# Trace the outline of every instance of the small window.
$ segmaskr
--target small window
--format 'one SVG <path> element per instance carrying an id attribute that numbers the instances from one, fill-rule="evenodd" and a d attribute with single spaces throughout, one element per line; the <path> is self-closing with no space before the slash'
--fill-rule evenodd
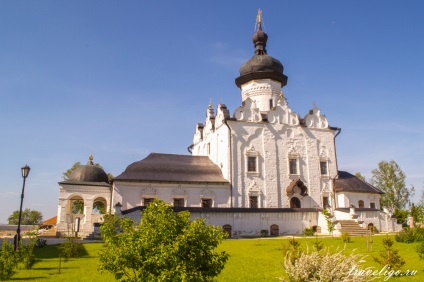
<path id="1" fill-rule="evenodd" d="M 202 199 L 201 201 L 202 207 L 206 207 L 207 208 L 212 207 L 212 199 Z"/>
<path id="2" fill-rule="evenodd" d="M 329 207 L 329 197 L 323 197 L 323 207 L 325 208 Z"/>
<path id="3" fill-rule="evenodd" d="M 207 146 L 207 154 L 210 155 L 211 148 L 210 147 L 210 143 L 208 143 Z"/>
<path id="4" fill-rule="evenodd" d="M 320 163 L 320 167 L 321 175 L 328 175 L 328 165 L 327 161 L 321 161 Z"/>
<path id="5" fill-rule="evenodd" d="M 370 208 L 376 209 L 374 208 L 376 208 L 375 203 L 370 203 Z"/>
<path id="6" fill-rule="evenodd" d="M 246 159 L 248 159 L 248 172 L 254 172 L 258 171 L 256 169 L 256 162 L 257 158 L 256 157 L 252 157 L 250 156 Z"/>
<path id="7" fill-rule="evenodd" d="M 273 99 L 270 99 L 269 102 L 269 109 L 271 110 L 273 107 Z"/>
<path id="8" fill-rule="evenodd" d="M 359 200 L 358 203 L 358 207 L 360 208 L 364 208 L 364 201 L 363 200 Z"/>
<path id="9" fill-rule="evenodd" d="M 250 208 L 258 208 L 258 196 L 250 196 L 249 198 L 250 204 Z"/>
<path id="10" fill-rule="evenodd" d="M 145 198 L 143 199 L 144 203 L 144 206 L 147 206 L 154 201 L 154 198 Z"/>
<path id="11" fill-rule="evenodd" d="M 292 174 L 297 175 L 298 173 L 298 159 L 289 159 L 289 173 Z"/>
<path id="12" fill-rule="evenodd" d="M 174 198 L 173 201 L 173 206 L 176 207 L 184 207 L 184 198 Z"/>

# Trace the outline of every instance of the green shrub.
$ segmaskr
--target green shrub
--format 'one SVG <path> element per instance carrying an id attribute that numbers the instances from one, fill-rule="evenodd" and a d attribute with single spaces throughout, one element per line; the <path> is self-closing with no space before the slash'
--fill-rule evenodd
<path id="1" fill-rule="evenodd" d="M 341 240 L 345 243 L 349 243 L 351 242 L 351 238 L 349 234 L 346 232 L 342 232 L 341 235 Z"/>
<path id="2" fill-rule="evenodd" d="M 59 245 L 59 252 L 60 256 L 67 259 L 70 258 L 75 258 L 79 256 L 80 249 L 81 251 L 82 249 L 82 244 L 78 242 L 78 238 L 74 237 L 66 237 L 65 241 Z"/>
<path id="3" fill-rule="evenodd" d="M 397 242 L 408 243 L 413 243 L 414 241 L 414 232 L 412 229 L 408 228 L 405 228 L 397 234 L 395 235 L 395 239 Z"/>
<path id="4" fill-rule="evenodd" d="M 416 242 L 420 242 L 424 241 L 424 228 L 421 227 L 417 227 L 413 229 L 414 235 L 414 241 Z"/>
<path id="5" fill-rule="evenodd" d="M 20 244 L 21 242 L 19 249 L 18 248 L 19 261 L 23 263 L 25 268 L 28 269 L 32 268 L 36 261 L 36 258 L 34 253 L 34 249 L 36 244 L 37 238 L 37 234 L 34 232 L 28 232 L 25 236 L 27 237 L 25 241 L 21 241 Z"/>
<path id="6" fill-rule="evenodd" d="M 261 237 L 267 237 L 268 235 L 268 230 L 264 229 L 260 231 L 261 235 Z"/>
<path id="7" fill-rule="evenodd" d="M 306 236 L 313 236 L 315 233 L 314 229 L 313 228 L 313 227 L 309 228 L 305 228 L 303 231 L 303 234 Z"/>
<path id="8" fill-rule="evenodd" d="M 15 269 L 18 263 L 19 259 L 17 252 L 14 251 L 14 245 L 7 240 L 3 240 L 2 247 L 0 251 L 0 281 L 7 280 L 10 278 L 16 273 Z"/>

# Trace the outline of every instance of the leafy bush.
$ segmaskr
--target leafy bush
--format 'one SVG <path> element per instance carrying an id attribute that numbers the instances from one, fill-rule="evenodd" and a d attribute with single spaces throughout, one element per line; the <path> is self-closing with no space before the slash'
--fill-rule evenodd
<path id="1" fill-rule="evenodd" d="M 364 262 L 363 257 L 352 252 L 349 256 L 344 255 L 343 250 L 333 253 L 331 253 L 328 249 L 325 251 L 320 251 L 304 252 L 296 259 L 292 261 L 290 253 L 286 254 L 284 264 L 284 268 L 291 281 L 370 281 L 372 279 L 364 273 L 364 275 L 352 275 L 351 272 L 359 267 L 358 266 Z"/>
<path id="2" fill-rule="evenodd" d="M 341 235 L 341 240 L 345 243 L 349 243 L 351 242 L 351 238 L 349 234 L 346 232 L 342 232 Z"/>
<path id="3" fill-rule="evenodd" d="M 373 257 L 375 261 L 384 267 L 385 265 L 393 270 L 397 270 L 401 268 L 405 263 L 404 259 L 398 254 L 398 250 L 393 249 L 394 241 L 388 237 L 384 239 L 383 240 L 383 246 L 385 250 L 380 253 L 380 257 Z"/>
<path id="4" fill-rule="evenodd" d="M 395 236 L 395 240 L 398 242 L 406 243 L 410 243 L 424 241 L 424 228 L 416 227 L 418 228 L 405 228 Z"/>
<path id="5" fill-rule="evenodd" d="M 26 242 L 21 241 L 19 249 L 18 248 L 19 261 L 23 263 L 25 268 L 29 269 L 33 266 L 36 261 L 36 258 L 34 253 L 34 249 L 36 244 L 37 238 L 37 233 L 35 232 L 29 232 L 24 235 L 28 238 L 24 241 Z"/>
<path id="6" fill-rule="evenodd" d="M 409 228 L 405 228 L 397 234 L 395 235 L 395 239 L 397 242 L 408 243 L 413 243 L 414 241 L 414 235 L 413 231 Z"/>
<path id="7" fill-rule="evenodd" d="M 2 247 L 0 251 L 0 280 L 7 280 L 10 278 L 16 273 L 15 269 L 19 260 L 19 258 L 17 254 L 18 253 L 14 251 L 14 245 L 7 240 L 3 240 Z"/>
<path id="8" fill-rule="evenodd" d="M 267 237 L 268 235 L 268 230 L 264 229 L 260 231 L 261 237 Z"/>
<path id="9" fill-rule="evenodd" d="M 303 234 L 306 236 L 313 236 L 315 233 L 314 229 L 313 228 L 313 227 L 309 228 L 305 228 L 303 231 Z"/>
<path id="10" fill-rule="evenodd" d="M 66 259 L 71 258 L 75 258 L 79 256 L 80 249 L 81 251 L 82 249 L 82 244 L 78 242 L 78 238 L 70 236 L 71 237 L 66 237 L 66 240 L 58 246 L 60 256 L 66 258 Z"/>
<path id="11" fill-rule="evenodd" d="M 224 252 L 215 251 L 218 246 L 228 235 L 219 227 L 209 225 L 202 219 L 191 220 L 189 211 L 174 212 L 171 206 L 160 200 L 154 200 L 142 213 L 142 218 L 139 226 L 129 218 L 120 218 L 115 215 L 106 215 L 100 230 L 105 242 L 104 247 L 100 255 L 100 270 L 112 272 L 117 280 L 133 281 L 211 281 L 222 271 L 229 256 Z"/>

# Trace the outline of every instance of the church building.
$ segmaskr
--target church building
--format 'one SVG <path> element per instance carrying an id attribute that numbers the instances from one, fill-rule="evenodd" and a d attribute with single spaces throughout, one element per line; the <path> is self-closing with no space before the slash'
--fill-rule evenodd
<path id="1" fill-rule="evenodd" d="M 291 110 L 282 91 L 288 80 L 281 62 L 267 54 L 268 35 L 263 31 L 261 13 L 258 13 L 256 30 L 253 35 L 254 55 L 240 67 L 240 75 L 234 81 L 240 90 L 241 104 L 232 114 L 225 104 L 219 104 L 215 110 L 211 103 L 207 106 L 205 123 L 195 125 L 193 143 L 188 147 L 190 155 L 152 153 L 144 159 L 131 164 L 119 175 L 109 182 L 103 170 L 94 165 L 91 155 L 87 165 L 78 167 L 67 181 L 59 182 L 60 188 L 57 231 L 63 233 L 71 227 L 83 234 L 97 233 L 102 219 L 101 214 L 109 212 L 121 214 L 139 221 L 141 211 L 157 197 L 173 206 L 176 211 L 189 210 L 192 218 L 204 217 L 209 224 L 221 226 L 233 237 L 246 236 L 257 236 L 264 232 L 271 235 L 300 234 L 306 228 L 314 228 L 318 233 L 328 234 L 326 217 L 320 212 L 324 209 L 329 211 L 338 233 L 351 225 L 363 231 L 372 226 L 378 231 L 397 231 L 399 227 L 389 213 L 381 211 L 379 197 L 383 192 L 347 172 L 337 170 L 336 138 L 341 132 L 340 128 L 332 126 L 318 108 L 314 107 L 302 117 Z M 81 207 L 77 210 L 74 203 L 78 203 Z"/>

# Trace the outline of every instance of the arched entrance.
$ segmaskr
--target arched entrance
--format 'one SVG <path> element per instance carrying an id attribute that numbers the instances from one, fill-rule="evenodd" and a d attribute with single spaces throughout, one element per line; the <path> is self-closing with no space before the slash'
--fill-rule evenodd
<path id="1" fill-rule="evenodd" d="M 278 236 L 279 234 L 279 226 L 275 224 L 274 224 L 270 226 L 270 235 L 273 236 Z"/>
<path id="2" fill-rule="evenodd" d="M 374 232 L 374 227 L 373 223 L 369 223 L 367 227 L 367 229 L 371 231 L 372 232 Z"/>
<path id="3" fill-rule="evenodd" d="M 301 204 L 300 200 L 296 197 L 294 197 L 290 199 L 290 208 L 301 208 Z"/>
<path id="4" fill-rule="evenodd" d="M 223 231 L 227 233 L 228 234 L 228 238 L 232 238 L 231 237 L 232 228 L 231 225 L 227 224 L 223 226 Z"/>

